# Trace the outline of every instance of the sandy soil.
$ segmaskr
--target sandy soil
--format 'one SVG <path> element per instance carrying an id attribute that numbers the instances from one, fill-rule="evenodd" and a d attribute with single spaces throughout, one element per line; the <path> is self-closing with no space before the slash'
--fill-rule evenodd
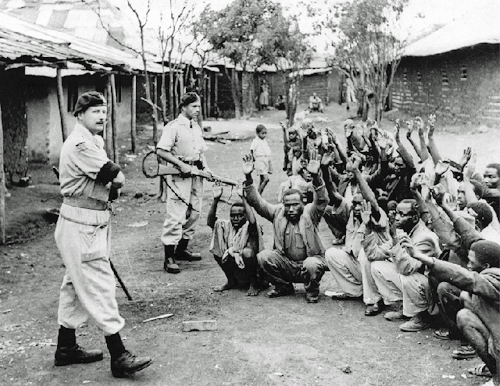
<path id="1" fill-rule="evenodd" d="M 479 385 L 486 381 L 469 375 L 466 369 L 480 360 L 458 361 L 451 359 L 451 353 L 458 345 L 458 341 L 441 341 L 434 338 L 431 329 L 417 333 L 404 333 L 381 316 L 365 317 L 361 301 L 332 301 L 322 295 L 318 304 L 306 304 L 303 285 L 296 285 L 296 296 L 269 300 L 263 293 L 256 297 L 247 297 L 242 289 L 217 294 L 211 289 L 224 281 L 224 275 L 208 252 L 210 230 L 205 224 L 211 197 L 210 184 L 206 184 L 205 198 L 201 223 L 192 246 L 203 253 L 201 262 L 181 263 L 182 272 L 174 276 L 163 271 L 163 250 L 159 239 L 164 215 L 164 205 L 155 198 L 158 188 L 157 181 L 143 178 L 140 162 L 151 143 L 149 129 L 140 132 L 141 152 L 136 157 L 127 155 L 128 141 L 124 140 L 121 160 L 128 182 L 116 206 L 116 215 L 113 219 L 113 262 L 133 298 L 128 302 L 121 288 L 116 288 L 120 309 L 127 322 L 122 334 L 126 345 L 134 353 L 153 356 L 155 363 L 132 380 L 114 379 L 109 370 L 109 356 L 105 350 L 105 361 L 92 364 L 54 368 L 53 361 L 57 331 L 57 313 L 58 291 L 64 271 L 53 237 L 54 225 L 45 210 L 58 207 L 61 201 L 54 176 L 49 166 L 32 166 L 33 187 L 11 189 L 7 204 L 8 245 L 0 247 L 0 385 L 124 385 L 128 384 L 155 385 L 395 385 Z M 284 119 L 284 112 L 266 111 L 249 121 L 209 122 L 213 133 L 229 130 L 235 140 L 225 143 L 209 142 L 208 160 L 213 172 L 235 179 L 241 179 L 241 157 L 249 148 L 255 126 L 259 123 L 267 124 L 276 172 L 263 196 L 275 203 L 278 184 L 286 178 L 282 170 L 282 136 L 278 121 Z M 466 145 L 479 149 L 479 166 L 495 159 L 498 129 L 446 127 L 436 133 L 444 155 L 457 159 Z M 90 321 L 77 332 L 80 345 L 105 349 L 104 338 Z M 325 114 L 316 115 L 319 125 L 329 125 L 341 134 L 340 124 L 348 115 L 342 107 L 333 105 L 327 107 Z M 217 331 L 182 332 L 182 322 L 189 320 L 217 320 Z M 271 225 L 263 221 L 266 246 L 271 247 Z M 143 323 L 144 319 L 172 312 L 174 317 Z M 321 228 L 327 247 L 332 237 L 324 223 Z M 322 282 L 322 291 L 328 288 L 331 278 L 328 272 Z M 228 205 L 220 204 L 219 217 L 227 216 Z M 224 197 L 230 202 L 237 195 L 227 190 Z M 391 127 L 391 121 L 385 121 L 384 126 Z"/>

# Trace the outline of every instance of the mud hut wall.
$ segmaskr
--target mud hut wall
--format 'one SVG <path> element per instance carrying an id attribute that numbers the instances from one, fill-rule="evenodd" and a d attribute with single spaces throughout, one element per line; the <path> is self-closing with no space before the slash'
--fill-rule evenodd
<path id="1" fill-rule="evenodd" d="M 47 162 L 53 165 L 57 165 L 59 161 L 59 156 L 62 145 L 62 133 L 57 96 L 56 82 L 55 78 L 35 76 L 28 76 L 26 90 L 26 118 L 28 127 L 27 152 L 29 162 Z M 99 74 L 89 74 L 80 76 L 69 76 L 63 78 L 64 103 L 69 135 L 73 131 L 77 119 L 73 116 L 74 107 L 77 97 L 86 91 L 104 91 L 106 77 Z M 124 138 L 130 135 L 131 113 L 130 109 L 131 99 L 131 77 L 116 75 L 121 77 L 118 82 L 117 99 L 117 122 L 118 136 Z"/>
<path id="2" fill-rule="evenodd" d="M 326 73 L 315 73 L 317 74 L 304 75 L 300 81 L 299 88 L 299 103 L 309 104 L 309 97 L 316 93 L 318 97 L 322 99 L 323 103 L 326 103 L 327 93 L 326 85 L 327 81 L 326 77 Z"/>
<path id="3" fill-rule="evenodd" d="M 426 115 L 435 111 L 439 119 L 450 124 L 500 124 L 500 58 L 499 45 L 483 44 L 442 54 L 425 57 L 407 57 L 402 60 L 398 68 L 391 91 L 393 107 L 417 115 Z"/>
<path id="4" fill-rule="evenodd" d="M 6 173 L 6 182 L 9 183 L 27 175 L 28 167 L 28 162 L 26 142 L 28 134 L 28 130 L 26 120 L 26 79 L 24 67 L 5 71 L 0 71 L 0 101 L 2 108 L 3 142 L 4 140 L 4 169 Z"/>

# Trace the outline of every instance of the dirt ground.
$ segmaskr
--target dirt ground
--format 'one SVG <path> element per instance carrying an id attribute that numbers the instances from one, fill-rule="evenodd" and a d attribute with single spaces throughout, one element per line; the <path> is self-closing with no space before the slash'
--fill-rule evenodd
<path id="1" fill-rule="evenodd" d="M 297 283 L 295 296 L 269 300 L 263 293 L 256 297 L 247 297 L 242 289 L 217 294 L 211 289 L 224 281 L 224 275 L 208 252 L 210 230 L 206 224 L 206 216 L 212 195 L 210 183 L 206 184 L 202 219 L 192 246 L 203 253 L 201 262 L 181 263 L 182 272 L 177 275 L 167 274 L 163 269 L 163 249 L 159 238 L 164 217 L 164 205 L 155 198 L 159 182 L 144 178 L 141 171 L 141 159 L 152 144 L 150 129 L 140 131 L 140 154 L 133 156 L 126 153 L 130 143 L 123 139 L 121 162 L 127 178 L 127 184 L 116 206 L 116 215 L 113 219 L 113 262 L 133 298 L 128 302 L 121 288 L 117 288 L 117 297 L 126 325 L 122 333 L 126 346 L 135 353 L 154 357 L 154 364 L 130 380 L 114 379 L 109 369 L 109 358 L 103 337 L 92 322 L 77 331 L 79 343 L 86 347 L 103 348 L 106 360 L 97 363 L 56 368 L 52 365 L 57 335 L 57 314 L 58 292 L 64 271 L 53 237 L 54 224 L 46 209 L 57 208 L 61 203 L 54 174 L 48 165 L 31 165 L 32 187 L 12 188 L 7 203 L 7 245 L 0 247 L 0 384 L 5 385 L 212 385 L 354 385 L 425 385 L 430 386 L 479 385 L 486 381 L 469 375 L 466 370 L 480 360 L 458 361 L 451 359 L 451 353 L 458 345 L 458 341 L 441 341 L 434 338 L 431 329 L 416 333 L 402 333 L 396 323 L 387 322 L 382 316 L 365 317 L 362 301 L 333 301 L 322 295 L 318 304 L 306 304 L 303 286 Z M 266 199 L 275 203 L 278 186 L 285 178 L 282 168 L 282 134 L 278 122 L 284 119 L 283 111 L 266 111 L 248 121 L 208 122 L 213 133 L 228 130 L 234 141 L 224 143 L 209 141 L 208 162 L 214 172 L 235 179 L 241 179 L 241 156 L 248 151 L 255 126 L 263 122 L 269 129 L 268 140 L 272 149 L 275 173 L 264 193 Z M 479 153 L 478 165 L 483 168 L 487 161 L 497 161 L 498 129 L 482 127 L 447 127 L 439 129 L 436 137 L 444 155 L 458 159 L 465 146 L 473 146 Z M 324 114 L 312 115 L 317 124 L 331 126 L 341 135 L 341 122 L 348 117 L 346 110 L 339 105 L 329 105 Z M 217 331 L 182 332 L 182 322 L 190 320 L 217 320 Z M 266 246 L 271 247 L 272 235 L 270 224 L 263 220 Z M 143 323 L 144 319 L 172 312 L 174 317 Z M 321 228 L 327 248 L 331 239 L 328 229 L 323 223 Z M 219 204 L 219 217 L 227 216 L 228 204 Z M 331 278 L 328 272 L 322 282 L 322 292 L 327 289 Z M 226 189 L 224 197 L 230 202 L 237 195 Z M 394 124 L 387 119 L 382 126 L 389 128 Z"/>

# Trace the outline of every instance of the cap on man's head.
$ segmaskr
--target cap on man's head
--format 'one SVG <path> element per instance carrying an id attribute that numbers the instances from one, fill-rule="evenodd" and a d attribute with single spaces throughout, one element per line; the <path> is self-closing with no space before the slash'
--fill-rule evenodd
<path id="1" fill-rule="evenodd" d="M 197 93 L 193 92 L 189 92 L 184 94 L 181 96 L 180 104 L 180 107 L 184 107 L 199 100 L 200 99 Z"/>
<path id="2" fill-rule="evenodd" d="M 81 95 L 78 99 L 75 108 L 74 114 L 75 118 L 80 112 L 84 112 L 90 107 L 106 105 L 107 103 L 105 98 L 103 94 L 99 92 L 95 91 L 89 91 L 91 92 L 86 92 Z"/>

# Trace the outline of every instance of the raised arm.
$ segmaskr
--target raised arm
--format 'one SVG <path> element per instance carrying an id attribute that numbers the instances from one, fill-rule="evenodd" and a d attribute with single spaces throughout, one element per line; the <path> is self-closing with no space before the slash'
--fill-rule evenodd
<path id="1" fill-rule="evenodd" d="M 439 151 L 435 142 L 434 137 L 435 128 L 436 116 L 435 114 L 430 114 L 429 116 L 429 120 L 428 145 L 429 151 L 435 165 L 442 159 L 439 153 Z"/>
<path id="2" fill-rule="evenodd" d="M 223 189 L 221 186 L 215 185 L 214 184 L 213 191 L 213 201 L 209 210 L 207 217 L 207 224 L 210 228 L 214 229 L 215 223 L 217 219 L 216 215 L 218 204 L 221 198 L 223 193 Z"/>
<path id="3" fill-rule="evenodd" d="M 418 144 L 413 140 L 412 135 L 412 134 L 414 130 L 414 121 L 412 120 L 408 121 L 406 121 L 406 122 L 408 129 L 406 136 L 408 140 L 414 149 L 419 158 L 422 159 L 421 149 L 420 148 Z"/>
<path id="4" fill-rule="evenodd" d="M 420 152 L 419 157 L 420 155 L 421 162 L 423 162 L 429 158 L 430 156 L 427 145 L 425 140 L 424 123 L 421 117 L 416 117 L 415 119 L 417 126 L 420 145 Z"/>
<path id="5" fill-rule="evenodd" d="M 407 150 L 402 143 L 400 139 L 400 123 L 398 119 L 396 122 L 396 130 L 395 137 L 396 143 L 399 147 L 397 149 L 400 155 L 407 166 L 413 169 L 415 169 L 415 164 L 413 159 L 409 152 Z"/>

